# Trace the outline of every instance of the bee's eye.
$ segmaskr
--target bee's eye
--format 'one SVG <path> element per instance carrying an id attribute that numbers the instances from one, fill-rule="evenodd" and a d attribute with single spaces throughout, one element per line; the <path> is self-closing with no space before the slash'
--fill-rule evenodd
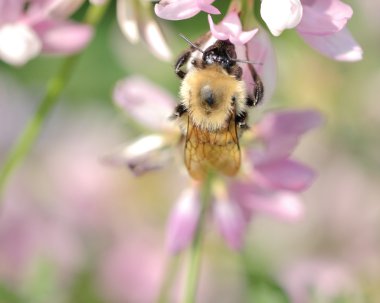
<path id="1" fill-rule="evenodd" d="M 231 100 L 234 104 L 236 101 L 236 96 L 232 96 L 231 99 Z"/>

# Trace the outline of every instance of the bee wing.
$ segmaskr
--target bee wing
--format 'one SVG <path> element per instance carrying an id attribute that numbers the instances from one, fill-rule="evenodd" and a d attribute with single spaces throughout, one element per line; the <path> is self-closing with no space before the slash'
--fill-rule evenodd
<path id="1" fill-rule="evenodd" d="M 205 175 L 207 171 L 211 169 L 216 170 L 226 175 L 231 176 L 235 175 L 238 171 L 240 167 L 241 158 L 236 126 L 235 117 L 232 116 L 227 127 L 223 130 L 215 132 L 211 132 L 199 128 L 193 124 L 188 117 L 188 123 L 185 147 L 185 164 L 191 176 L 195 179 L 202 179 Z"/>

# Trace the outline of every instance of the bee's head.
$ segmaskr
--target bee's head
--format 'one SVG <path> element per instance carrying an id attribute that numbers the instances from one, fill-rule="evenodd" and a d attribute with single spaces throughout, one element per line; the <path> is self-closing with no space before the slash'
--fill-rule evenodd
<path id="1" fill-rule="evenodd" d="M 204 65 L 209 65 L 216 64 L 220 65 L 224 69 L 228 70 L 236 64 L 236 54 L 235 49 L 233 44 L 227 40 L 225 41 L 219 40 L 214 44 L 207 48 L 203 53 L 202 60 Z"/>

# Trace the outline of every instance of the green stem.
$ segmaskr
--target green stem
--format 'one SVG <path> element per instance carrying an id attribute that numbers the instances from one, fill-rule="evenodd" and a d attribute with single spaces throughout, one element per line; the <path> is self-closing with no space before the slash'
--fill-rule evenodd
<path id="1" fill-rule="evenodd" d="M 201 247 L 203 235 L 203 229 L 205 222 L 207 211 L 209 207 L 211 200 L 211 188 L 213 176 L 212 173 L 208 173 L 202 185 L 201 194 L 201 210 L 200 215 L 194 237 L 189 253 L 189 261 L 188 270 L 185 283 L 184 299 L 183 299 L 182 303 L 195 303 L 198 283 L 201 257 Z"/>
<path id="2" fill-rule="evenodd" d="M 42 126 L 51 111 L 57 103 L 61 94 L 71 77 L 80 56 L 80 53 L 66 57 L 56 75 L 48 82 L 45 96 L 42 100 L 35 113 L 24 129 L 18 140 L 9 153 L 0 171 L 0 198 L 8 179 L 14 170 L 24 159 L 28 153 L 39 134 Z M 94 25 L 98 24 L 104 15 L 108 6 L 108 1 L 105 5 L 99 6 L 90 5 L 84 18 L 84 23 L 94 26 Z"/>
<path id="3" fill-rule="evenodd" d="M 179 257 L 177 256 L 173 256 L 168 262 L 165 269 L 163 278 L 159 293 L 156 302 L 159 303 L 166 303 L 169 301 L 168 296 L 169 291 L 176 277 L 178 270 L 179 261 Z"/>

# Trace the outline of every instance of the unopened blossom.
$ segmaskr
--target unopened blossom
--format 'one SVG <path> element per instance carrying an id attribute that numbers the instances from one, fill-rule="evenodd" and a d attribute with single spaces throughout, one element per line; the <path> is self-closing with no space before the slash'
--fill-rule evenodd
<path id="1" fill-rule="evenodd" d="M 266 23 L 269 29 L 274 36 L 278 36 L 284 31 L 282 30 L 293 28 L 298 25 L 301 20 L 302 16 L 303 9 L 300 0 L 263 0 L 261 3 L 261 8 L 260 10 L 261 16 Z"/>
<path id="2" fill-rule="evenodd" d="M 52 54 L 71 54 L 80 51 L 90 40 L 92 36 L 92 27 L 72 21 L 66 19 L 81 5 L 83 1 L 75 0 L 59 0 L 37 1 L 29 2 L 25 0 L 0 0 L 0 59 L 12 65 L 23 65 L 41 53 Z"/>
<path id="3" fill-rule="evenodd" d="M 302 191 L 306 190 L 311 184 L 314 178 L 314 171 L 289 157 L 301 136 L 306 132 L 320 125 L 321 117 L 317 112 L 309 110 L 304 111 L 294 111 L 274 112 L 267 115 L 248 132 L 248 141 L 244 143 L 244 134 L 240 144 L 250 146 L 244 151 L 241 173 L 237 178 L 224 181 L 217 179 L 212 186 L 212 206 L 213 216 L 221 234 L 231 248 L 238 249 L 243 245 L 245 232 L 251 218 L 260 214 L 266 214 L 290 222 L 300 219 L 303 213 L 303 206 L 298 195 Z M 168 128 L 168 124 L 156 123 L 153 118 L 148 126 L 151 128 L 157 125 L 158 133 L 146 136 L 127 146 L 125 150 L 119 154 L 119 162 L 124 163 L 136 174 L 146 173 L 150 170 L 160 168 L 175 160 L 175 152 L 179 147 L 181 135 L 176 125 L 171 124 L 172 131 Z M 156 116 L 161 118 L 170 116 L 170 103 L 172 112 L 174 108 L 173 98 L 141 79 L 132 78 L 124 80 L 117 85 L 114 96 L 117 103 L 129 114 L 143 122 L 149 120 L 152 106 Z M 168 227 L 168 247 L 171 252 L 175 253 L 187 247 L 192 240 L 199 215 L 201 202 L 197 183 L 193 184 L 184 190 L 174 207 L 170 216 Z M 274 145 L 278 140 L 278 150 L 273 151 Z M 156 98 L 151 98 L 151 94 L 155 94 Z M 146 117 L 142 114 L 146 108 Z M 164 102 L 166 94 L 169 98 Z M 133 154 L 130 149 L 135 150 Z"/>
<path id="4" fill-rule="evenodd" d="M 197 14 L 202 11 L 211 14 L 220 14 L 220 11 L 214 6 L 211 4 L 216 0 L 162 0 L 154 6 L 155 11 L 156 15 L 163 19 L 174 20 L 179 20 L 191 18 Z"/>
<path id="5" fill-rule="evenodd" d="M 302 38 L 312 47 L 321 53 L 333 59 L 343 61 L 357 61 L 362 59 L 362 49 L 352 36 L 346 27 L 348 21 L 352 16 L 353 12 L 350 6 L 339 0 L 320 0 L 316 1 L 312 0 L 288 0 L 284 1 L 276 0 L 263 0 L 261 4 L 261 15 L 272 33 L 277 36 L 284 30 L 288 28 L 295 28 Z M 278 10 L 278 4 L 284 6 L 288 6 L 288 9 Z"/>
<path id="6" fill-rule="evenodd" d="M 134 0 L 117 0 L 117 19 L 122 32 L 129 41 L 134 44 L 138 43 L 140 39 L 145 42 L 151 52 L 157 57 L 162 60 L 167 61 L 171 60 L 172 56 L 171 51 L 167 43 L 164 35 L 159 25 L 151 15 L 149 9 L 149 2 L 142 0 L 132 1 Z"/>

